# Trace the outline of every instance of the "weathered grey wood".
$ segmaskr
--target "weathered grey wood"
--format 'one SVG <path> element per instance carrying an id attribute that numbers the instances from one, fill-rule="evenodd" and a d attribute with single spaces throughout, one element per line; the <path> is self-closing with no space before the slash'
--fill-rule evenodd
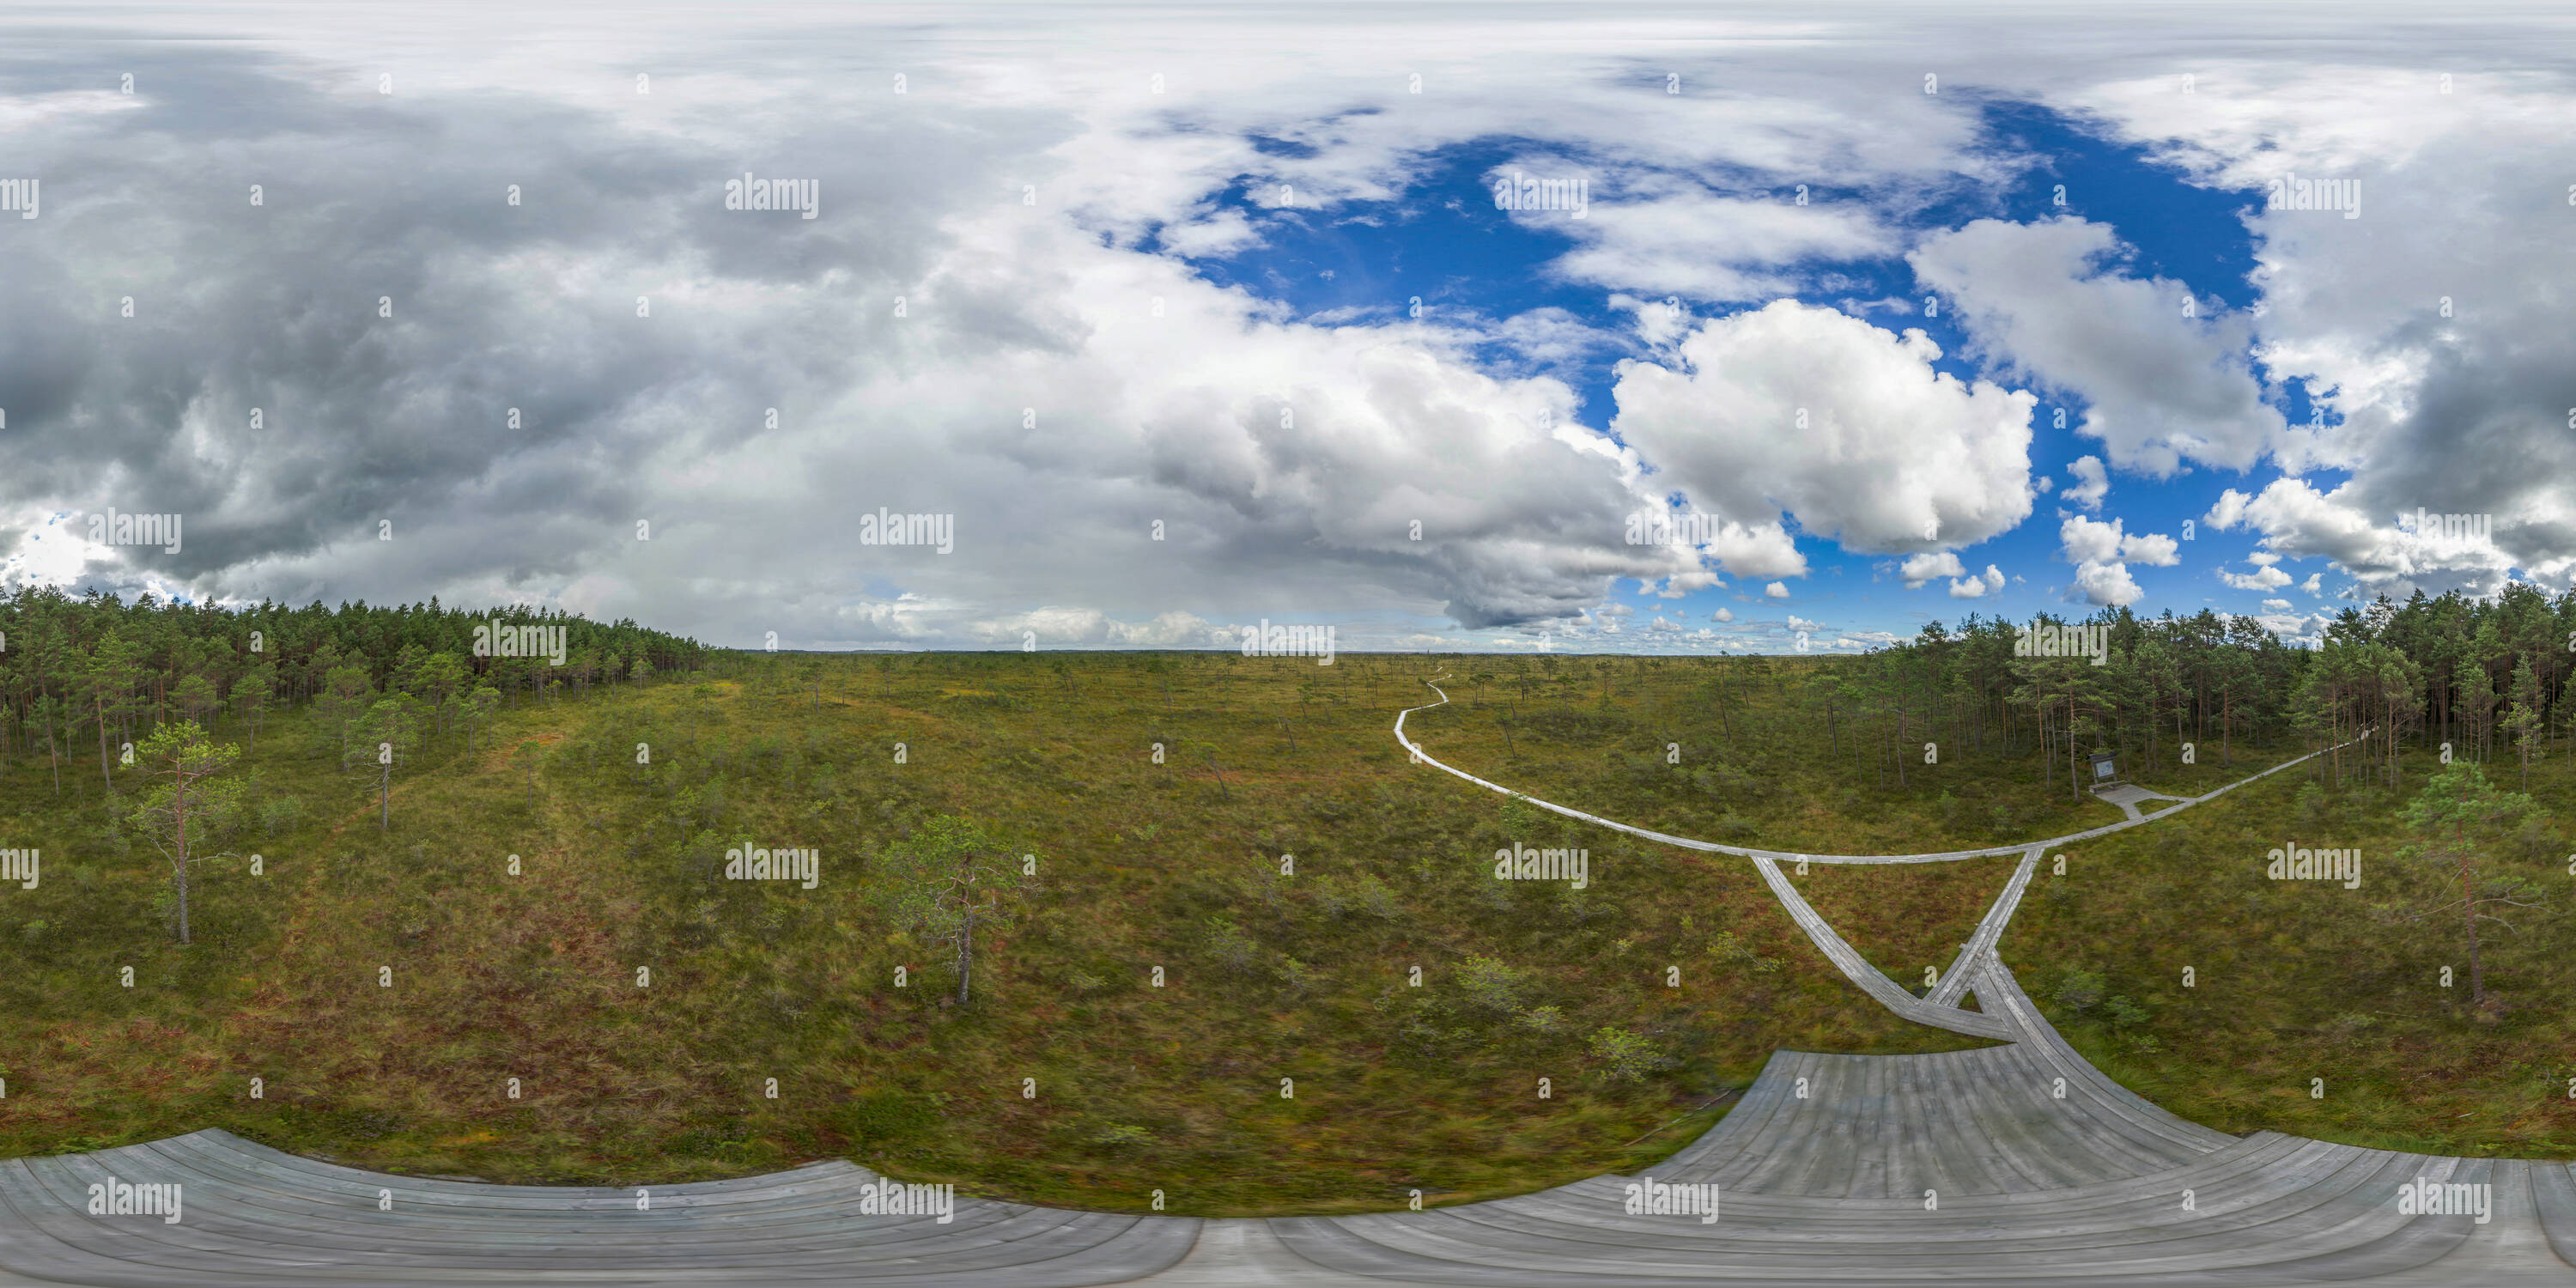
<path id="1" fill-rule="evenodd" d="M 2182 803 L 2150 814 L 2054 838 L 1981 849 L 1897 855 L 1839 855 L 1767 850 L 1701 841 L 1635 827 L 1542 800 L 1464 772 L 1433 758 L 1404 734 L 1405 718 L 1414 712 L 1448 704 L 1449 698 L 1433 681 L 1425 683 L 1441 696 L 1442 701 L 1400 711 L 1394 726 L 1395 737 L 1413 759 L 1487 789 L 1572 818 L 1682 848 L 1779 861 L 1872 864 L 1938 862 L 2013 855 L 2034 847 L 2056 847 L 2105 836 L 2216 798 L 2229 791 L 2369 737 L 2367 729 L 2356 739 L 2293 759 L 2195 797 L 2182 799 Z"/>
<path id="2" fill-rule="evenodd" d="M 2045 847 L 2034 846 L 2026 851 L 2006 885 L 1960 951 L 1945 976 L 1924 1000 L 1934 1006 L 1955 1007 L 1959 1005 L 1981 963 L 1992 954 L 2001 935 L 2016 910 Z"/>
<path id="3" fill-rule="evenodd" d="M 1195 1235 L 1195 1221 L 1063 1211 L 960 1198 L 953 1218 L 860 1216 L 858 1185 L 874 1177 L 846 1164 L 820 1165 L 773 1177 L 651 1188 L 653 1207 L 637 1212 L 632 1189 L 491 1186 L 374 1174 L 283 1156 L 217 1132 L 117 1150 L 0 1163 L 0 1266 L 60 1281 L 107 1284 L 375 1284 L 417 1282 L 803 1282 L 893 1284 L 983 1281 L 1074 1286 L 1121 1281 L 1165 1268 L 1186 1255 Z M 131 1183 L 183 1184 L 183 1220 L 87 1216 L 85 1185 L 112 1177 Z M 397 1193 L 393 1212 L 375 1208 L 379 1188 Z"/>
<path id="4" fill-rule="evenodd" d="M 2131 821 L 2141 821 L 2144 817 L 2139 806 L 2142 802 L 2156 800 L 2189 803 L 2189 799 L 2155 792 L 2133 784 L 2124 784 L 2114 787 L 2093 789 L 2092 795 L 2121 809 Z"/>
<path id="5" fill-rule="evenodd" d="M 726 1182 L 651 1187 L 651 1210 L 634 1211 L 632 1188 L 524 1187 L 388 1176 L 291 1156 L 216 1130 L 86 1155 L 0 1161 L 0 1288 L 35 1282 L 133 1286 L 340 1288 L 475 1284 L 694 1285 L 771 1283 L 1065 1288 L 1114 1283 L 1352 1288 L 1393 1285 L 2019 1284 L 2266 1285 L 2329 1283 L 2576 1285 L 2576 1173 L 2564 1164 L 2412 1156 L 2263 1133 L 2240 1139 L 2174 1117 L 2095 1070 L 2046 1022 L 1996 950 L 2044 848 L 2109 830 L 1989 851 L 1822 861 L 1921 861 L 2019 852 L 2023 861 L 1931 997 L 1916 999 L 1844 944 L 1777 869 L 1778 854 L 1688 842 L 1593 819 L 1656 840 L 1747 855 L 1825 956 L 1899 1015 L 2003 1042 L 1980 1050 L 1884 1057 L 1777 1051 L 1729 1115 L 1649 1173 L 1662 1181 L 1713 1181 L 1723 1188 L 1720 1220 L 1627 1214 L 1624 1177 L 1602 1176 L 1490 1203 L 1349 1217 L 1217 1222 L 1063 1211 L 960 1198 L 952 1220 L 860 1216 L 859 1194 L 877 1175 L 838 1161 Z M 185 1185 L 184 1220 L 87 1215 L 84 1186 L 106 1178 Z M 2398 1213 L 2396 1188 L 2418 1177 L 2494 1186 L 2492 1221 Z M 392 1212 L 375 1207 L 380 1188 L 397 1194 Z"/>
<path id="6" fill-rule="evenodd" d="M 1718 1223 L 1625 1215 L 1620 1177 L 1599 1177 L 1516 1199 L 1370 1217 L 1215 1223 L 1144 1221 L 991 1206 L 982 1233 L 1026 1223 L 1023 1238 L 1002 1241 L 953 1226 L 912 1227 L 904 1256 L 871 1260 L 870 1220 L 828 1217 L 806 1182 L 866 1174 L 826 1166 L 727 1187 L 810 1209 L 815 1234 L 846 1255 L 835 1265 L 791 1255 L 797 1221 L 784 1223 L 777 1248 L 738 1240 L 718 1259 L 691 1257 L 677 1242 L 715 1233 L 697 1219 L 728 1204 L 683 1204 L 663 1213 L 617 1213 L 594 1202 L 615 1193 L 417 1182 L 317 1164 L 241 1170 L 240 1191 L 280 1205 L 309 1177 L 312 1209 L 348 1239 L 374 1228 L 390 1258 L 299 1243 L 262 1221 L 235 1222 L 223 1197 L 225 1159 L 257 1157 L 209 1134 L 96 1155 L 0 1163 L 0 1262 L 59 1281 L 108 1284 L 702 1283 L 1065 1284 L 1135 1281 L 1188 1285 L 1877 1283 L 1946 1282 L 2201 1284 L 2344 1282 L 2576 1283 L 2543 1234 L 2544 1208 L 2565 1215 L 2576 1185 L 2565 1168 L 2400 1155 L 2262 1134 L 2151 1172 L 2055 1187 L 2013 1169 L 2072 1158 L 2116 1170 L 2099 1150 L 2136 1147 L 2128 1137 L 2034 1114 L 2024 1043 L 1982 1051 L 1891 1057 L 1777 1055 L 1740 1109 L 1759 1128 L 1714 1131 L 1655 1174 L 1738 1170 L 1713 1147 L 1775 1162 L 1812 1149 L 1837 1115 L 1854 1127 L 1839 1138 L 1854 1156 L 1760 1170 L 1793 1188 L 1730 1188 Z M 156 1158 L 189 1161 L 190 1221 L 181 1225 L 79 1214 L 79 1183 L 107 1174 L 143 1181 Z M 2498 1230 L 2455 1218 L 2399 1217 L 2390 1199 L 2398 1183 L 2419 1175 L 2496 1183 Z M 493 1203 L 429 1208 L 396 1232 L 352 1195 L 427 1184 Z M 473 1226 L 523 1221 L 540 1232 L 519 1240 L 480 1227 L 436 1251 L 440 1219 Z M 1908 1192 L 1930 1170 L 1948 1181 L 1933 1212 Z M 1122 1225 L 1119 1237 L 1062 1242 L 1087 1221 Z M 1804 1070 L 1822 1094 L 1800 1102 L 1777 1086 Z M 674 1201 L 726 1192 L 668 1186 Z M 1895 1120 L 1893 1133 L 1857 1131 L 1863 1121 Z M 2196 1189 L 2197 1212 L 2178 1209 L 2183 1188 Z M 2003 1144 L 1977 1136 L 2001 1128 L 2019 1135 Z M 2442 1279 L 2454 1261 L 2480 1277 Z"/>
<path id="7" fill-rule="evenodd" d="M 2576 1181 L 2563 1164 L 2522 1165 L 2385 1153 L 2264 1133 L 2241 1141 L 2167 1116 L 2084 1065 L 2040 1020 L 2013 1046 L 1921 1056 L 1855 1057 L 1779 1052 L 1742 1101 L 1743 1121 L 1712 1132 L 1652 1174 L 1737 1176 L 1718 1225 L 1624 1215 L 1616 1178 L 1599 1178 L 1520 1199 L 1425 1213 L 1275 1223 L 1286 1246 L 1337 1271 L 1427 1283 L 1857 1283 L 1938 1282 L 2244 1284 L 2331 1282 L 2576 1284 L 2576 1272 L 2550 1251 L 2535 1209 L 2548 1185 L 2564 1212 L 2576 1207 Z M 2498 1184 L 2495 1223 L 2398 1214 L 2397 1186 L 2419 1176 Z M 1906 1166 L 1935 1168 L 1951 1179 L 1935 1212 L 1888 1192 Z M 1884 1175 L 1802 1155 L 1858 1147 L 1890 1150 Z M 1895 1116 L 1906 1128 L 1894 1137 L 1861 1137 L 1829 1121 L 1840 1114 Z M 1989 994 L 2027 1005 L 1998 962 L 1980 982 Z M 2069 1073 L 2068 1100 L 2043 1099 L 2038 1079 Z M 1799 1102 L 1786 1088 L 1800 1075 L 1811 1079 L 1811 1098 Z M 2480 1277 L 2444 1279 L 2454 1263 Z M 2195 1211 L 2181 1210 L 2183 1190 L 2194 1191 Z M 1898 1071 L 1873 1082 L 1870 1066 Z M 1761 1159 L 1750 1168 L 1718 1156 Z"/>
<path id="8" fill-rule="evenodd" d="M 2530 1170 L 2529 1179 L 2536 1217 L 2556 1255 L 2576 1264 L 2576 1170 L 2564 1163 L 2535 1163 Z"/>
<path id="9" fill-rule="evenodd" d="M 1994 1017 L 1932 1003 L 1916 997 L 1878 971 L 1822 919 L 1767 856 L 1755 856 L 1754 865 L 1790 915 L 1835 966 L 1888 1009 L 1915 1022 L 1975 1036 L 2005 1039 L 2014 1033 L 2009 1024 Z"/>

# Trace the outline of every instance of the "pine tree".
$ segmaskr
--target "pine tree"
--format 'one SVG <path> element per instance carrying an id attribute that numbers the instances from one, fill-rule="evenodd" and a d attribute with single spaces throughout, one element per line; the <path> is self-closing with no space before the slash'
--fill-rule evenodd
<path id="1" fill-rule="evenodd" d="M 2527 656 L 2516 663 L 2508 692 L 2512 703 L 2503 723 L 2519 753 L 2522 791 L 2528 792 L 2530 766 L 2537 745 L 2546 737 L 2542 709 L 2542 688 Z"/>
<path id="2" fill-rule="evenodd" d="M 2485 1004 L 2478 924 L 2483 921 L 2512 926 L 2490 910 L 2503 907 L 2540 908 L 2535 884 L 2515 875 L 2489 875 L 2478 866 L 2483 849 L 2502 840 L 2535 806 L 2528 795 L 2504 792 L 2491 784 L 2478 766 L 2458 761 L 2433 777 L 2402 813 L 2407 823 L 2427 838 L 2400 851 L 2402 859 L 2431 861 L 2450 879 L 2456 878 L 2462 896 L 2416 914 L 2416 920 L 2455 910 L 2460 912 L 2467 941 L 2472 1004 Z"/>
<path id="3" fill-rule="evenodd" d="M 147 793 L 131 819 L 171 864 L 177 912 L 177 934 L 180 944 L 190 943 L 188 867 L 212 857 L 200 853 L 206 844 L 237 827 L 242 786 L 238 781 L 217 777 L 232 766 L 240 754 L 239 747 L 211 744 L 203 730 L 189 720 L 163 726 L 137 750 L 137 759 L 150 776 L 168 781 Z"/>

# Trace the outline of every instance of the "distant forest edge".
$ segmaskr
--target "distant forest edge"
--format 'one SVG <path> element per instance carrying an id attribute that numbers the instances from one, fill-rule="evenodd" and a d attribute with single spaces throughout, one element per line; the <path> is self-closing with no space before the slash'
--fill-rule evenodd
<path id="1" fill-rule="evenodd" d="M 2576 589 L 2553 598 L 2524 582 L 2487 601 L 2451 593 L 2345 609 L 2316 648 L 2290 647 L 2250 618 L 2213 613 L 2146 618 L 2115 608 L 2078 620 L 2042 615 L 2029 625 L 2104 634 L 2105 658 L 2016 656 L 2021 624 L 1971 615 L 1956 632 L 1934 620 L 1918 636 L 1809 673 L 1806 704 L 1858 775 L 1901 787 L 1920 741 L 2038 756 L 2040 772 L 2078 790 L 2075 761 L 2093 749 L 2133 753 L 2150 772 L 2173 761 L 2186 741 L 2231 760 L 2234 740 L 2338 744 L 2368 729 L 2372 739 L 2325 770 L 2339 779 L 2395 784 L 2400 744 L 2450 745 L 2457 758 L 2527 760 L 2576 737 L 2568 690 L 2576 657 Z M 450 608 L 438 603 L 220 607 L 23 586 L 0 602 L 0 755 L 51 757 L 58 770 L 79 751 L 96 751 L 104 778 L 112 750 L 180 717 L 255 737 L 267 712 L 280 703 L 311 704 L 354 721 L 379 694 L 411 699 L 440 727 L 477 720 L 488 705 L 596 684 L 642 683 L 658 672 L 700 672 L 729 652 L 625 620 L 602 624 L 556 610 Z M 1608 663 L 1570 655 L 1458 654 L 1462 682 L 1483 686 L 1507 666 L 1522 696 Z M 1705 659 L 1705 655 L 1645 655 L 1622 662 Z M 1725 662 L 1769 674 L 1768 664 L 1731 656 Z M 1709 696 L 1725 720 L 1724 678 Z"/>
<path id="2" fill-rule="evenodd" d="M 51 587 L 22 587 L 0 604 L 0 752 L 66 759 L 94 742 L 104 776 L 112 745 L 134 743 L 170 718 L 192 719 L 220 730 L 224 715 L 253 737 L 270 709 L 283 702 L 356 705 L 378 691 L 404 693 L 445 718 L 524 694 L 543 695 L 555 686 L 645 681 L 656 671 L 699 670 L 710 651 L 705 645 L 625 620 L 605 625 L 558 611 L 505 608 L 465 610 L 428 603 L 291 608 L 266 602 L 239 608 L 161 601 L 147 592 L 130 603 L 97 591 L 76 598 Z M 558 638 L 565 648 L 560 666 L 550 651 L 520 645 Z"/>
<path id="3" fill-rule="evenodd" d="M 626 623 L 424 606 L 225 610 L 34 591 L 0 599 L 0 800 L 0 892 L 0 1158 L 127 1145 L 211 1126 L 354 1166 L 532 1184 L 637 1185 L 753 1175 L 831 1156 L 974 1195 L 1111 1211 L 1302 1216 L 1477 1201 L 1656 1166 L 1723 1114 L 1777 1051 L 1926 1053 L 1970 1042 L 1899 1018 L 1822 960 L 1755 870 L 1568 821 L 1410 763 L 1391 735 L 1396 710 L 1430 705 L 1406 729 L 1443 760 L 1530 795 L 1680 835 L 1825 854 L 1891 854 L 2014 843 L 2112 823 L 2119 811 L 2081 791 L 2084 751 L 2118 749 L 2127 778 L 2193 796 L 2361 730 L 2373 739 L 2165 820 L 2081 844 L 2035 875 L 2001 953 L 2067 1040 L 2125 1086 L 2199 1122 L 2424 1153 L 2559 1158 L 2576 1153 L 2576 959 L 2564 952 L 2576 757 L 2546 755 L 2565 732 L 2575 601 L 2520 590 L 2355 606 L 2312 647 L 2289 647 L 2244 619 L 2098 613 L 2042 656 L 2019 655 L 2017 624 L 1974 617 L 1856 657 L 1341 654 L 1332 663 L 1220 651 L 782 655 L 710 648 Z M 1928 990 L 2011 873 L 2012 859 L 1820 868 L 1794 884 L 1873 966 Z M 1004 856 L 989 921 L 923 894 L 986 849 Z M 1497 853 L 1582 846 L 1585 883 L 1498 878 Z M 2299 849 L 2350 856 L 2356 885 L 2274 865 Z M 754 846 L 814 859 L 763 878 Z"/>

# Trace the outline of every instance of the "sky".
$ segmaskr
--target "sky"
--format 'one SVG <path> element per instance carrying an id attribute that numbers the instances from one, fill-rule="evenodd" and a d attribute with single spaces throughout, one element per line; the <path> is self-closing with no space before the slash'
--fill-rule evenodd
<path id="1" fill-rule="evenodd" d="M 2373 5 L 1623 7 L 1454 4 L 1243 6 L 124 5 L 12 6 L 0 42 L 0 581 L 222 602 L 410 602 L 559 608 L 737 646 L 815 649 L 1227 647 L 1255 622 L 1333 625 L 1342 648 L 1852 653 L 1965 619 L 2217 609 L 2301 643 L 2370 598 L 2576 579 L 2576 374 L 2564 343 L 2576 274 L 2576 16 L 2542 7 L 2446 7 L 2438 24 Z M 930 544 L 881 543 L 879 515 L 932 515 Z M 118 531 L 113 515 L 177 516 L 181 538 Z"/>

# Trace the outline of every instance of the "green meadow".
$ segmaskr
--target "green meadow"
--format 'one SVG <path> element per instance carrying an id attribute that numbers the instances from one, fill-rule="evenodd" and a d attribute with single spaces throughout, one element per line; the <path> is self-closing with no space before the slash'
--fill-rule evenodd
<path id="1" fill-rule="evenodd" d="M 386 775 L 311 704 L 278 708 L 232 768 L 246 804 L 191 882 L 192 943 L 177 943 L 169 866 L 132 823 L 142 769 L 63 773 L 41 748 L 0 758 L 0 845 L 43 848 L 40 887 L 2 891 L 0 1155 L 84 1150 L 216 1126 L 289 1150 L 386 1171 L 528 1183 L 664 1183 L 754 1173 L 827 1157 L 1024 1202 L 1207 1215 L 1354 1211 L 1495 1197 L 1653 1164 L 1715 1122 L 1775 1048 L 1895 1054 L 1979 1044 L 1895 1020 L 1823 962 L 1743 860 L 1658 846 L 1531 808 L 1407 760 L 1390 727 L 1438 675 L 1455 702 L 1411 716 L 1407 732 L 1447 763 L 1549 800 L 1678 834 L 1824 852 L 1910 852 L 2034 840 L 2119 818 L 1970 709 L 1928 708 L 1919 727 L 1845 691 L 1866 659 L 1343 656 L 1333 664 L 1219 654 L 706 655 L 694 669 L 516 694 L 475 726 L 432 724 Z M 2567 923 L 2566 756 L 2534 762 L 2535 817 L 2490 859 L 2539 883 L 2546 903 L 2484 939 L 2488 1006 L 2436 984 L 2440 965 L 2465 966 L 2459 920 L 2431 917 L 2443 872 L 2407 858 L 2401 808 L 2437 765 L 2410 747 L 2394 788 L 2297 770 L 2070 852 L 2068 873 L 2035 880 L 2003 953 L 2073 1041 L 2127 1085 L 2208 1124 L 2458 1153 L 2576 1156 Z M 1889 868 L 1818 866 L 1797 884 L 1870 959 L 1909 986 L 1952 955 L 2012 866 L 2001 859 Z M 975 935 L 970 1000 L 958 1004 L 954 948 L 903 917 L 902 857 L 942 819 L 970 820 L 1017 875 Z M 2302 753 L 2288 723 L 2235 731 L 2224 753 L 2131 776 L 2180 796 Z M 2286 839 L 2359 847 L 2362 887 L 2266 880 L 2262 852 Z M 1586 849 L 1588 882 L 1496 880 L 1493 852 L 1517 844 Z M 814 849 L 817 881 L 728 879 L 728 850 Z"/>

